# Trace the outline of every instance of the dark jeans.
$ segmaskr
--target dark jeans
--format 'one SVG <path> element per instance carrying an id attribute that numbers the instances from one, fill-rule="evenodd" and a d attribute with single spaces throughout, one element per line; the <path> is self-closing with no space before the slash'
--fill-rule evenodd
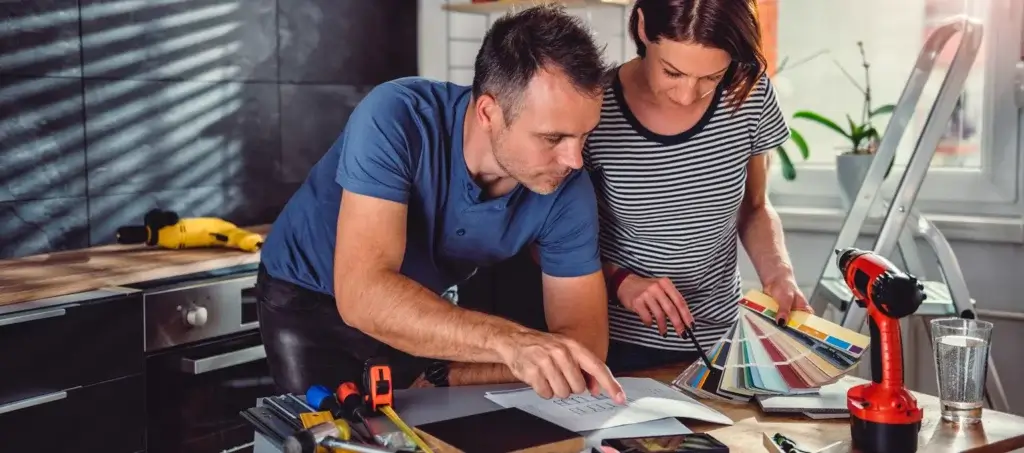
<path id="1" fill-rule="evenodd" d="M 696 352 L 665 350 L 611 340 L 609 346 L 607 363 L 613 374 L 617 374 L 658 367 L 683 363 L 691 363 L 700 358 Z"/>
<path id="2" fill-rule="evenodd" d="M 281 391 L 302 394 L 312 385 L 323 385 L 333 390 L 343 382 L 351 381 L 362 387 L 362 374 L 365 362 L 372 358 L 385 358 L 392 369 L 393 386 L 397 389 L 409 387 L 430 363 L 430 359 L 418 358 L 397 350 L 345 324 L 339 314 L 332 296 L 312 291 L 270 276 L 261 265 L 258 275 L 259 311 L 260 329 L 272 377 Z"/>

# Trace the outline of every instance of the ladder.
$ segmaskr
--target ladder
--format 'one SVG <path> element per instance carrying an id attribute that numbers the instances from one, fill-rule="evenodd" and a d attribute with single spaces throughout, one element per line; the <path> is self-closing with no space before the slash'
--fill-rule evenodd
<path id="1" fill-rule="evenodd" d="M 960 15 L 934 31 L 927 39 L 896 105 L 863 182 L 850 203 L 844 223 L 836 239 L 834 250 L 854 246 L 881 192 L 886 192 L 879 201 L 886 213 L 872 250 L 879 255 L 889 257 L 898 249 L 908 272 L 926 279 L 925 267 L 918 251 L 915 237 L 921 237 L 934 253 L 938 265 L 940 281 L 924 281 L 927 300 L 911 319 L 919 319 L 930 333 L 926 316 L 958 316 L 964 318 L 978 318 L 959 264 L 947 240 L 934 224 L 915 209 L 914 204 L 946 125 L 963 90 L 965 81 L 981 45 L 983 29 L 979 21 Z M 936 59 L 948 41 L 959 33 L 962 38 L 925 122 L 907 166 L 892 194 L 881 186 L 896 156 L 897 148 L 934 66 Z M 825 314 L 828 303 L 836 306 L 842 313 L 833 321 L 860 333 L 864 328 L 867 311 L 853 302 L 853 296 L 839 272 L 834 256 L 830 253 L 809 301 L 815 312 Z M 994 410 L 1009 411 L 1008 401 L 992 357 L 988 356 L 988 375 L 985 394 L 989 406 Z"/>

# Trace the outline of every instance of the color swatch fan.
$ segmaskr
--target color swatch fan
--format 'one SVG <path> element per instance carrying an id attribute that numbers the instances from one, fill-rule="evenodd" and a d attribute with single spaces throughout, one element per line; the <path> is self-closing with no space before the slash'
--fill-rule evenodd
<path id="1" fill-rule="evenodd" d="M 870 342 L 869 337 L 805 312 L 792 311 L 785 328 L 778 326 L 774 320 L 779 306 L 773 299 L 758 290 L 746 293 L 741 303 L 739 321 L 706 353 L 713 365 L 710 369 L 701 361 L 694 362 L 675 379 L 673 385 L 698 397 L 746 402 L 756 395 L 785 395 L 817 392 L 820 387 L 834 382 L 854 369 Z"/>

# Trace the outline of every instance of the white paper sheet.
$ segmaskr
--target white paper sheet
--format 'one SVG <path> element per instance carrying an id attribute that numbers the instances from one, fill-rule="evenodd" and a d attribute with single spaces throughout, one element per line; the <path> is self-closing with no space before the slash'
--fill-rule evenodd
<path id="1" fill-rule="evenodd" d="M 503 407 L 516 407 L 568 429 L 578 432 L 632 424 L 673 417 L 687 418 L 732 426 L 733 421 L 723 414 L 700 403 L 686 395 L 650 378 L 618 378 L 630 402 L 625 405 L 617 405 L 606 395 L 592 396 L 588 393 L 577 395 L 564 399 L 543 399 L 531 388 L 491 392 L 486 393 L 486 398 Z"/>

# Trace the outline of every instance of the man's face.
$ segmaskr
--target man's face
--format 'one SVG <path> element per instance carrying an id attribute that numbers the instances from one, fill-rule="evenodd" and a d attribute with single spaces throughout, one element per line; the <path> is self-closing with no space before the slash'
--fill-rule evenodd
<path id="1" fill-rule="evenodd" d="M 582 167 L 582 148 L 589 133 L 598 125 L 602 100 L 601 93 L 582 93 L 575 88 L 567 77 L 559 72 L 551 72 L 541 70 L 530 82 L 520 101 L 520 108 L 511 123 L 507 122 L 496 106 L 493 111 L 490 133 L 492 148 L 497 163 L 508 175 L 533 192 L 541 194 L 548 194 L 554 192 L 571 171 Z"/>

